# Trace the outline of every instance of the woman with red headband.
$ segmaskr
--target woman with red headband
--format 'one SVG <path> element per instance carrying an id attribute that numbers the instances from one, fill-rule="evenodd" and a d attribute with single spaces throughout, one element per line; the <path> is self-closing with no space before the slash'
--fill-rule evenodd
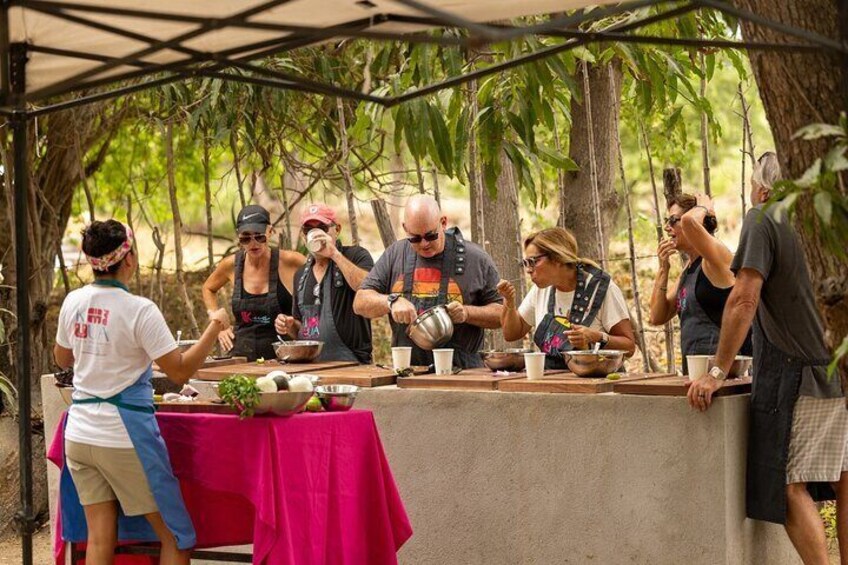
<path id="1" fill-rule="evenodd" d="M 197 370 L 213 347 L 220 332 L 229 328 L 229 319 L 223 308 L 211 313 L 209 324 L 197 344 L 181 354 L 159 308 L 148 299 L 131 294 L 127 285 L 138 265 L 133 248 L 133 231 L 116 220 L 95 221 L 83 231 L 83 250 L 94 272 L 95 282 L 68 294 L 61 308 L 54 350 L 55 361 L 61 368 L 73 367 L 74 398 L 65 423 L 65 459 L 60 486 L 62 531 L 65 541 L 87 542 L 87 563 L 111 563 L 119 530 L 124 539 L 161 542 L 162 564 L 189 564 L 189 551 L 195 544 L 195 532 L 184 505 L 154 414 L 151 364 L 153 360 L 172 381 L 182 385 Z"/>

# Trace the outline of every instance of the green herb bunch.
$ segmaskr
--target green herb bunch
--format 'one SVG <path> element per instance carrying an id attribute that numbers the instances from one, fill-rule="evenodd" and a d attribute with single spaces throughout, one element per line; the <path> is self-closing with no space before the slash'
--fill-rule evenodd
<path id="1" fill-rule="evenodd" d="M 218 387 L 218 394 L 227 404 L 235 408 L 239 412 L 240 418 L 244 418 L 253 416 L 255 407 L 258 405 L 260 398 L 260 390 L 257 385 L 255 379 L 244 375 L 235 375 L 222 380 Z"/>

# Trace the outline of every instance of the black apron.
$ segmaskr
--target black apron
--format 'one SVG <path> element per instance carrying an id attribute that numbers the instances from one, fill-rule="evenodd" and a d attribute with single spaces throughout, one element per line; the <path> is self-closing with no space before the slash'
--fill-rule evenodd
<path id="1" fill-rule="evenodd" d="M 696 289 L 698 278 L 702 270 L 702 258 L 698 257 L 692 272 L 685 271 L 678 286 L 677 301 L 677 312 L 680 319 L 681 329 L 680 333 L 683 369 L 684 374 L 688 374 L 687 355 L 715 355 L 720 333 L 720 327 L 715 324 L 697 300 Z"/>
<path id="2" fill-rule="evenodd" d="M 333 292 L 342 290 L 346 283 L 341 272 L 331 260 L 319 286 L 319 292 L 314 294 L 313 289 L 309 289 L 315 299 L 315 303 L 307 305 L 305 301 L 307 293 L 306 282 L 315 262 L 314 257 L 309 255 L 297 287 L 298 299 L 298 304 L 301 316 L 301 325 L 298 335 L 299 340 L 316 340 L 324 343 L 321 353 L 318 357 L 317 361 L 350 361 L 359 362 L 355 354 L 346 344 L 338 332 L 333 315 L 332 302 Z M 337 247 L 341 251 L 340 245 L 337 241 Z"/>
<path id="3" fill-rule="evenodd" d="M 746 485 L 746 513 L 749 518 L 786 525 L 786 470 L 794 409 L 798 396 L 804 367 L 827 365 L 830 359 L 801 359 L 787 354 L 768 341 L 757 319 L 754 326 L 753 386 L 750 401 L 750 422 L 748 438 Z M 808 483 L 807 488 L 814 500 L 818 501 L 835 499 L 835 493 L 829 483 Z"/>
<path id="4" fill-rule="evenodd" d="M 545 369 L 568 369 L 562 352 L 574 349 L 566 335 L 573 323 L 588 327 L 595 319 L 605 298 L 611 279 L 610 275 L 594 266 L 577 263 L 577 281 L 574 297 L 568 318 L 555 315 L 556 287 L 551 287 L 548 302 L 548 310 L 534 333 L 534 342 L 545 355 Z M 593 277 L 587 282 L 587 273 Z M 595 298 L 589 303 L 594 294 Z"/>
<path id="5" fill-rule="evenodd" d="M 462 275 L 465 270 L 465 241 L 459 229 L 454 227 L 445 231 L 445 247 L 442 254 L 441 274 L 438 295 L 434 297 L 414 297 L 413 292 L 414 275 L 418 256 L 410 244 L 404 256 L 403 288 L 402 295 L 412 303 L 419 314 L 437 305 L 446 305 L 448 285 L 451 275 Z M 411 364 L 418 366 L 428 366 L 434 364 L 432 352 L 417 347 L 406 334 L 406 325 L 397 324 L 392 319 L 393 339 L 393 346 L 412 346 Z M 474 368 L 483 366 L 482 359 L 478 351 L 471 352 L 460 349 L 456 342 L 456 331 L 453 337 L 443 348 L 454 348 L 453 365 L 462 368 Z"/>
<path id="6" fill-rule="evenodd" d="M 272 249 L 268 274 L 269 282 L 267 294 L 246 296 L 243 286 L 243 278 L 245 255 L 241 250 L 236 253 L 234 290 L 231 304 L 236 323 L 234 345 L 232 351 L 232 356 L 246 356 L 249 362 L 260 358 L 275 359 L 273 344 L 277 339 L 274 321 L 281 312 L 277 297 L 279 253 Z"/>

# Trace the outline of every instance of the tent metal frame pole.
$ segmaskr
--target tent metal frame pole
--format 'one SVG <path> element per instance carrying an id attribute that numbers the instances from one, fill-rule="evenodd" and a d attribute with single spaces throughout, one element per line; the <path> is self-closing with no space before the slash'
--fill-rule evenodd
<path id="1" fill-rule="evenodd" d="M 31 392 L 31 351 L 29 281 L 30 277 L 29 260 L 29 241 L 27 235 L 28 201 L 28 146 L 27 135 L 28 119 L 25 103 L 27 48 L 26 44 L 14 43 L 3 49 L 9 54 L 8 70 L 9 98 L 15 111 L 10 118 L 13 138 L 14 230 L 16 278 L 17 354 L 16 370 L 18 399 L 20 494 L 21 509 L 15 517 L 21 537 L 23 565 L 32 565 L 32 534 L 34 530 L 32 458 Z"/>

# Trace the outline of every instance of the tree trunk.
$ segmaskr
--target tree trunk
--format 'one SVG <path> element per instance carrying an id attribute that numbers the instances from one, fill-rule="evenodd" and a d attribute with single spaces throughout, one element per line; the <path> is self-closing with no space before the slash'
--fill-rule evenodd
<path id="1" fill-rule="evenodd" d="M 814 122 L 835 124 L 846 107 L 846 93 L 843 89 L 846 80 L 844 62 L 832 52 L 798 53 L 775 53 L 759 51 L 750 53 L 751 63 L 776 146 L 784 177 L 798 179 L 815 160 L 826 155 L 830 140 L 806 141 L 792 138 L 799 128 Z M 814 217 L 811 199 L 802 197 L 799 204 L 799 231 L 809 267 L 814 290 L 826 326 L 828 343 L 832 347 L 841 343 L 848 333 L 848 264 L 827 249 L 821 236 L 822 226 L 817 217 L 811 230 L 800 224 L 800 217 Z M 803 28 L 840 42 L 838 3 L 834 0 L 808 0 L 804 2 L 774 2 L 770 0 L 735 0 L 735 5 L 779 22 Z M 741 21 L 745 41 L 786 42 L 786 36 L 765 27 Z M 848 370 L 848 359 L 843 358 L 843 369 Z M 840 189 L 847 194 L 844 182 Z"/>
<path id="2" fill-rule="evenodd" d="M 479 161 L 479 153 L 477 136 L 473 121 L 479 110 L 477 98 L 478 93 L 476 80 L 469 83 L 467 94 L 467 103 L 470 108 L 468 125 L 470 133 L 468 151 L 468 167 L 467 174 L 469 186 L 471 222 L 471 240 L 481 245 L 483 241 L 484 220 L 483 215 L 483 195 L 485 191 L 483 184 Z"/>
<path id="3" fill-rule="evenodd" d="M 387 248 L 397 240 L 387 208 L 385 201 L 379 198 L 370 200 L 374 216 L 381 238 L 384 248 Z"/>
<path id="4" fill-rule="evenodd" d="M 202 163 L 204 174 L 204 198 L 206 215 L 207 245 L 208 264 L 210 271 L 215 268 L 213 242 L 214 244 L 213 228 L 212 203 L 210 177 L 210 140 L 208 128 L 204 126 L 203 131 L 203 148 Z"/>
<path id="5" fill-rule="evenodd" d="M 349 141 L 344 110 L 344 105 L 341 98 L 337 98 L 337 103 L 342 155 L 341 154 L 340 169 L 344 180 L 346 201 L 349 221 L 352 244 L 357 246 L 360 243 L 355 205 L 354 184 L 350 167 L 350 156 Z"/>
<path id="6" fill-rule="evenodd" d="M 600 207 L 603 241 L 599 242 L 592 196 L 589 118 L 582 100 L 572 96 L 571 107 L 572 124 L 569 140 L 569 155 L 580 167 L 579 171 L 569 172 L 564 194 L 564 225 L 575 234 L 582 256 L 598 260 L 598 249 L 607 249 L 621 205 L 621 198 L 614 188 L 616 159 L 614 110 L 620 107 L 621 80 L 622 74 L 620 60 L 614 59 L 612 72 L 615 83 L 615 94 L 611 97 L 609 86 L 609 71 L 607 67 L 590 65 L 588 69 L 592 129 Z M 579 85 L 583 82 L 580 75 L 574 78 Z"/>
<path id="7" fill-rule="evenodd" d="M 511 281 L 518 291 L 519 296 L 525 296 L 525 279 L 520 262 L 522 257 L 521 230 L 519 215 L 519 202 L 517 181 L 513 165 L 505 152 L 501 152 L 501 173 L 496 182 L 497 194 L 493 200 L 488 191 L 483 192 L 483 214 L 486 218 L 497 219 L 486 223 L 484 235 L 485 248 L 493 260 L 502 278 Z M 504 341 L 502 331 L 490 332 L 490 348 L 497 349 L 520 346 L 520 342 L 509 344 Z"/>

